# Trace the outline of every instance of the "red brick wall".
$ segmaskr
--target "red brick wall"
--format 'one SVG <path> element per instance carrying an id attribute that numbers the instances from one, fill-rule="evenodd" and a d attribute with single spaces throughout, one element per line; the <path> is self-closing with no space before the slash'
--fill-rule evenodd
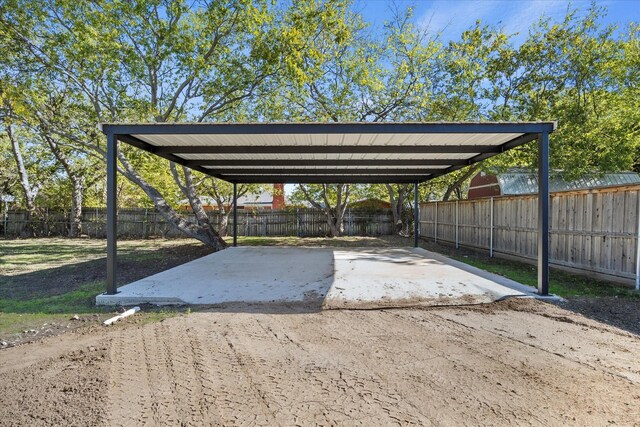
<path id="1" fill-rule="evenodd" d="M 273 198 L 272 207 L 275 210 L 284 209 L 285 205 L 285 199 L 284 184 L 274 184 Z"/>

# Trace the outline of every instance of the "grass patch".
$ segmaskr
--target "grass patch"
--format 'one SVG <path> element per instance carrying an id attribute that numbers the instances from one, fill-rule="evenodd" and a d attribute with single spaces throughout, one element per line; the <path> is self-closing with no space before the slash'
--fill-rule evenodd
<path id="1" fill-rule="evenodd" d="M 21 313 L 47 313 L 51 314 L 62 313 L 72 314 L 73 313 L 79 313 L 106 312 L 104 308 L 95 306 L 95 297 L 105 289 L 105 285 L 104 281 L 96 281 L 83 284 L 76 289 L 63 294 L 19 300 L 15 299 L 0 299 L 0 312 Z"/>
<path id="2" fill-rule="evenodd" d="M 95 296 L 105 291 L 106 259 L 106 240 L 47 238 L 32 239 L 3 240 L 0 244 L 0 336 L 30 329 L 37 329 L 45 323 L 68 321 L 72 315 L 77 314 L 81 317 L 95 314 L 113 312 L 113 307 L 95 307 Z M 209 251 L 196 241 L 180 239 L 152 239 L 148 240 L 122 240 L 118 242 L 119 285 L 130 282 L 204 255 Z M 180 312 L 167 309 L 161 310 L 149 309 L 141 319 L 150 322 L 161 320 Z"/>
<path id="3" fill-rule="evenodd" d="M 577 274 L 573 274 L 552 268 L 550 273 L 549 288 L 550 293 L 564 297 L 607 297 L 640 298 L 640 294 L 634 290 L 615 283 L 600 280 Z M 493 273 L 497 274 L 526 285 L 537 287 L 537 267 L 523 263 L 478 255 L 449 255 L 457 260 Z"/>
<path id="4" fill-rule="evenodd" d="M 0 312 L 0 335 L 5 335 L 17 333 L 33 328 L 36 325 L 41 325 L 45 323 L 58 322 L 66 321 L 70 318 L 68 314 L 62 314 L 32 313 L 25 313 L 21 314 L 15 313 L 6 313 Z"/>

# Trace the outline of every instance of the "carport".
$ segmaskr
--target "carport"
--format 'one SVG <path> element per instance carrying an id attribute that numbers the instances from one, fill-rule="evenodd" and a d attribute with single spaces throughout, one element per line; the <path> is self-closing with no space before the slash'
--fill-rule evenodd
<path id="1" fill-rule="evenodd" d="M 538 294 L 548 295 L 549 205 L 549 134 L 555 130 L 556 122 L 479 122 L 473 123 L 431 122 L 427 123 L 204 123 L 104 124 L 100 127 L 107 137 L 107 295 L 116 295 L 117 219 L 117 153 L 119 141 L 126 143 L 203 173 L 233 183 L 235 199 L 237 184 L 248 183 L 396 183 L 413 184 L 415 213 L 414 246 L 418 246 L 419 235 L 418 188 L 419 184 L 462 168 L 537 139 L 539 192 L 538 205 Z M 237 246 L 237 213 L 234 209 L 233 245 Z"/>

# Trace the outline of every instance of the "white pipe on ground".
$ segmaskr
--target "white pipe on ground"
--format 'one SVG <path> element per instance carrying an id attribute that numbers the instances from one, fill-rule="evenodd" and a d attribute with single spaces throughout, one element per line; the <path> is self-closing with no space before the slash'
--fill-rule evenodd
<path id="1" fill-rule="evenodd" d="M 118 315 L 104 321 L 103 324 L 108 326 L 122 319 L 132 315 L 140 311 L 140 307 L 136 306 Z"/>

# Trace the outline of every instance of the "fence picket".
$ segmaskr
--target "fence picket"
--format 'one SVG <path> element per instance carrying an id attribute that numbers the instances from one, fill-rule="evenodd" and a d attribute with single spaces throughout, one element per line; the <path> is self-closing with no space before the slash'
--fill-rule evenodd
<path id="1" fill-rule="evenodd" d="M 634 285 L 636 280 L 639 246 L 638 237 L 640 201 L 640 186 L 622 186 L 588 190 L 579 190 L 551 193 L 550 262 L 554 264 L 600 275 Z M 429 236 L 437 236 L 438 240 L 456 245 L 484 249 L 495 256 L 504 255 L 535 259 L 537 247 L 537 194 L 517 196 L 505 196 L 465 201 L 433 202 L 423 204 L 421 208 L 421 222 L 429 225 Z M 428 213 L 432 209 L 436 209 L 443 220 L 437 217 L 432 220 Z M 489 209 L 488 214 L 480 214 L 483 208 Z"/>

